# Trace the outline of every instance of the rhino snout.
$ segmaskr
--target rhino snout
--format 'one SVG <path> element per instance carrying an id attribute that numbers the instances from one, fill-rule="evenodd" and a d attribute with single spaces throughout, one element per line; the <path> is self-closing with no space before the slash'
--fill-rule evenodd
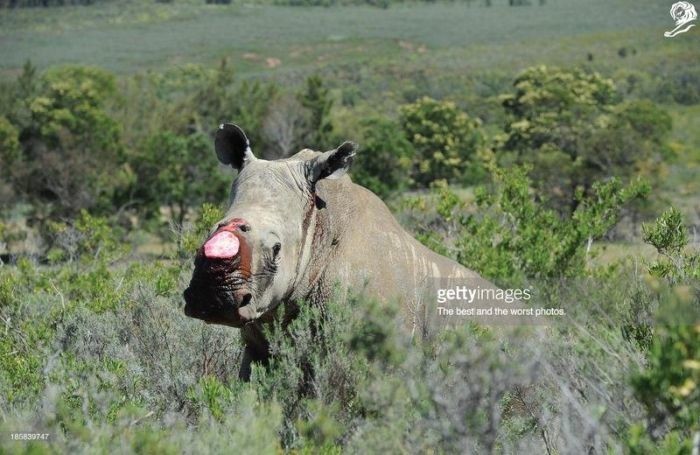
<path id="1" fill-rule="evenodd" d="M 256 313 L 252 305 L 252 293 L 243 290 L 233 291 L 225 287 L 202 285 L 192 282 L 189 287 L 184 291 L 183 296 L 185 301 L 184 312 L 186 316 L 202 320 L 209 323 L 223 324 L 235 327 L 239 327 L 256 317 Z"/>
<path id="2" fill-rule="evenodd" d="M 185 304 L 184 311 L 186 316 L 203 320 L 206 322 L 239 327 L 257 316 L 252 304 L 253 298 L 250 288 L 251 284 L 250 261 L 251 256 L 246 237 L 242 234 L 242 227 L 246 224 L 241 220 L 235 220 L 218 228 L 207 240 L 197 253 L 195 260 L 195 267 L 189 287 L 183 293 Z"/>

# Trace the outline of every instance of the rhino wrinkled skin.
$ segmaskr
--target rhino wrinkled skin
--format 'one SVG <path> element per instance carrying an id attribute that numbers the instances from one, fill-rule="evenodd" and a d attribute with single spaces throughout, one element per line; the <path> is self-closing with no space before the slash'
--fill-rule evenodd
<path id="1" fill-rule="evenodd" d="M 438 278 L 458 279 L 463 284 L 489 286 L 476 273 L 447 258 L 432 252 L 409 235 L 398 223 L 383 202 L 370 191 L 354 183 L 345 174 L 356 152 L 356 145 L 348 141 L 332 151 L 321 153 L 305 149 L 286 159 L 268 161 L 256 158 L 243 131 L 234 124 L 223 124 L 216 133 L 215 146 L 219 160 L 239 171 L 231 189 L 229 209 L 195 256 L 195 267 L 190 285 L 184 292 L 186 315 L 212 323 L 240 328 L 245 345 L 244 358 L 240 373 L 241 379 L 249 378 L 251 361 L 265 361 L 269 355 L 263 332 L 263 325 L 279 318 L 288 323 L 298 310 L 297 304 L 321 305 L 330 298 L 345 299 L 350 291 L 385 302 L 396 298 L 405 310 L 406 327 L 414 329 L 435 313 L 434 289 Z"/>

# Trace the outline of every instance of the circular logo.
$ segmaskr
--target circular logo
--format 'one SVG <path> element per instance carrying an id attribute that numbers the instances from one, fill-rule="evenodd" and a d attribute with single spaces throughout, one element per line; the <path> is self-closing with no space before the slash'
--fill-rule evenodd
<path id="1" fill-rule="evenodd" d="M 680 1 L 673 4 L 670 10 L 670 14 L 675 22 L 676 26 L 673 30 L 665 32 L 664 36 L 669 38 L 688 31 L 696 24 L 687 24 L 697 19 L 697 13 L 693 4 L 686 1 Z"/>
<path id="2" fill-rule="evenodd" d="M 677 25 L 681 25 L 693 20 L 697 19 L 697 13 L 693 4 L 685 1 L 681 1 L 674 4 L 671 8 L 670 13 L 676 24 Z"/>

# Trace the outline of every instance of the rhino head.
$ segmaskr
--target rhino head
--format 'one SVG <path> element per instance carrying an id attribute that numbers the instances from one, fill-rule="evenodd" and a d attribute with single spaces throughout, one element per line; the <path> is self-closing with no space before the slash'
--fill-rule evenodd
<path id="1" fill-rule="evenodd" d="M 319 203 L 315 195 L 315 186 L 320 180 L 338 178 L 348 170 L 355 153 L 356 145 L 348 141 L 336 149 L 321 154 L 305 150 L 288 159 L 271 161 L 255 158 L 243 129 L 233 124 L 222 124 L 217 132 L 214 147 L 219 161 L 236 169 L 238 173 L 232 185 L 229 207 L 224 218 L 219 221 L 195 256 L 195 267 L 190 284 L 184 293 L 186 315 L 212 323 L 242 328 L 247 323 L 270 316 L 278 305 L 292 297 L 299 280 L 310 260 L 311 239 L 305 238 L 312 213 Z"/>

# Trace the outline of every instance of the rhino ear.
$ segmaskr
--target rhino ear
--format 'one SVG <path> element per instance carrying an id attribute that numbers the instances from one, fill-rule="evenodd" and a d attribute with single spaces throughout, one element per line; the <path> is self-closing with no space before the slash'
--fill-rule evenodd
<path id="1" fill-rule="evenodd" d="M 215 150 L 218 158 L 221 163 L 230 165 L 237 170 L 241 170 L 247 162 L 256 159 L 251 150 L 249 141 L 243 130 L 235 124 L 227 123 L 220 125 L 215 137 Z"/>
<path id="2" fill-rule="evenodd" d="M 325 178 L 332 179 L 336 179 L 341 177 L 346 174 L 353 160 L 357 150 L 357 144 L 350 142 L 345 142 L 336 149 L 329 151 L 323 153 L 310 161 L 309 176 L 310 183 L 314 184 L 318 181 Z"/>

